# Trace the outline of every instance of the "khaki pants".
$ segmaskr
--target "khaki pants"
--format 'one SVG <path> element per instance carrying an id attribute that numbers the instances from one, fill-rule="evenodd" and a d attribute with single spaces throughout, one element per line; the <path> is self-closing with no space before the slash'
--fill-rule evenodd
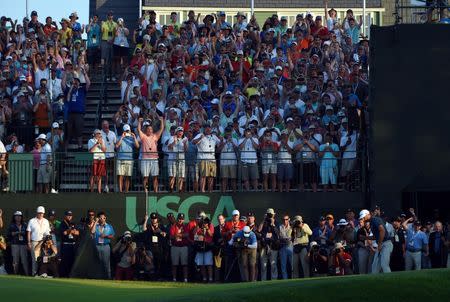
<path id="1" fill-rule="evenodd" d="M 38 267 L 37 258 L 38 258 L 40 254 L 41 244 L 42 246 L 42 241 L 31 241 L 31 250 L 32 270 L 32 276 L 35 276 L 37 273 Z"/>

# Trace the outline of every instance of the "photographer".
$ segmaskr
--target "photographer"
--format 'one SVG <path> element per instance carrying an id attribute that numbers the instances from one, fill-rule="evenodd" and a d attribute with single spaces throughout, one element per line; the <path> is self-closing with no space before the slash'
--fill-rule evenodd
<path id="1" fill-rule="evenodd" d="M 52 239 L 52 235 L 49 235 L 44 238 L 42 245 L 40 249 L 40 253 L 37 259 L 38 267 L 38 276 L 46 278 L 50 276 L 53 277 L 59 277 L 58 266 L 58 253 L 57 248 Z"/>
<path id="2" fill-rule="evenodd" d="M 275 213 L 273 208 L 267 209 L 265 218 L 262 224 L 260 225 L 258 230 L 261 235 L 261 249 L 260 254 L 261 266 L 260 270 L 261 276 L 261 280 L 264 281 L 267 279 L 267 262 L 270 261 L 271 273 L 271 280 L 276 280 L 278 277 L 278 267 L 277 262 L 278 256 L 278 252 L 280 248 L 280 230 L 278 225 L 275 220 Z"/>
<path id="3" fill-rule="evenodd" d="M 21 211 L 15 211 L 13 217 L 13 218 L 8 230 L 8 240 L 11 245 L 11 251 L 13 263 L 12 262 L 14 275 L 19 273 L 19 265 L 22 264 L 24 274 L 27 276 L 29 275 L 28 260 L 28 255 L 26 235 L 27 224 L 24 222 L 23 215 Z"/>
<path id="4" fill-rule="evenodd" d="M 256 281 L 256 277 L 257 241 L 255 233 L 251 231 L 249 226 L 245 226 L 242 230 L 239 231 L 229 240 L 228 244 L 234 248 L 237 251 L 238 255 L 239 266 L 241 274 L 241 280 L 245 282 L 250 281 Z"/>
<path id="5" fill-rule="evenodd" d="M 135 257 L 135 275 L 137 280 L 143 281 L 147 281 L 153 279 L 154 269 L 154 260 L 152 252 L 145 247 L 145 245 L 138 246 L 136 250 Z"/>
<path id="6" fill-rule="evenodd" d="M 309 238 L 312 234 L 310 227 L 304 222 L 301 216 L 295 216 L 293 221 L 291 238 L 293 245 L 293 269 L 292 278 L 299 278 L 300 276 L 299 267 L 300 263 L 303 273 L 303 277 L 306 278 L 310 276 L 309 265 L 306 261 L 307 251 L 309 240 Z"/>
<path id="7" fill-rule="evenodd" d="M 213 241 L 214 245 L 213 250 L 215 269 L 215 281 L 223 281 L 224 273 L 223 275 L 224 270 L 221 268 L 225 265 L 222 265 L 225 243 L 223 234 L 222 232 L 225 226 L 225 218 L 223 214 L 217 215 L 218 225 L 214 227 Z"/>
<path id="8" fill-rule="evenodd" d="M 132 241 L 131 231 L 125 231 L 123 235 L 120 240 L 114 246 L 112 250 L 115 259 L 117 263 L 116 266 L 115 276 L 115 280 L 133 280 L 134 272 L 133 266 L 135 263 L 136 258 L 135 257 L 136 243 Z"/>
<path id="9" fill-rule="evenodd" d="M 96 247 L 97 256 L 99 260 L 103 267 L 105 276 L 107 279 L 111 279 L 111 275 L 110 258 L 111 255 L 110 242 L 114 237 L 115 233 L 113 227 L 105 221 L 107 220 L 105 212 L 99 212 L 97 217 L 92 225 L 90 230 L 94 240 Z"/>
<path id="10" fill-rule="evenodd" d="M 310 244 L 310 250 L 307 257 L 308 258 L 311 277 L 326 277 L 328 273 L 328 253 L 326 249 L 320 247 L 316 241 L 312 241 Z"/>
<path id="11" fill-rule="evenodd" d="M 283 223 L 279 226 L 280 232 L 280 243 L 281 247 L 279 252 L 280 256 L 280 264 L 282 276 L 283 280 L 288 278 L 288 262 L 292 272 L 293 249 L 291 238 L 292 234 L 292 228 L 290 223 L 290 219 L 289 215 L 284 215 L 283 219 Z"/>
<path id="12" fill-rule="evenodd" d="M 192 231 L 194 239 L 194 248 L 196 252 L 195 261 L 196 265 L 200 267 L 200 271 L 202 276 L 202 281 L 205 282 L 213 282 L 213 275 L 212 268 L 213 262 L 212 247 L 213 243 L 214 227 L 209 218 L 203 215 L 198 222 L 196 226 Z"/>
<path id="13" fill-rule="evenodd" d="M 188 282 L 188 254 L 189 236 L 189 232 L 186 224 L 184 224 L 184 219 L 185 217 L 183 213 L 178 213 L 177 220 L 176 224 L 172 225 L 170 229 L 170 236 L 172 245 L 171 248 L 172 272 L 173 281 L 177 281 L 177 272 L 178 266 L 182 265 L 184 282 Z"/>
<path id="14" fill-rule="evenodd" d="M 61 277 L 69 277 L 73 265 L 75 260 L 77 245 L 80 232 L 72 221 L 73 217 L 73 214 L 71 210 L 65 212 L 64 220 L 59 227 L 59 231 L 61 238 L 61 252 L 60 250 L 61 258 L 61 263 L 60 267 Z"/>
<path id="15" fill-rule="evenodd" d="M 160 224 L 157 213 L 150 213 L 150 223 L 148 223 L 148 215 L 145 215 L 143 227 L 144 237 L 144 245 L 146 249 L 152 251 L 152 267 L 154 263 L 156 277 L 162 278 L 163 271 L 166 267 L 167 263 L 165 255 L 167 251 L 169 234 L 164 226 Z"/>
<path id="16" fill-rule="evenodd" d="M 337 242 L 335 245 L 334 249 L 331 253 L 331 262 L 332 272 L 337 276 L 347 275 L 351 275 L 353 274 L 352 267 L 352 259 L 351 255 L 344 250 L 344 246 L 341 242 Z"/>

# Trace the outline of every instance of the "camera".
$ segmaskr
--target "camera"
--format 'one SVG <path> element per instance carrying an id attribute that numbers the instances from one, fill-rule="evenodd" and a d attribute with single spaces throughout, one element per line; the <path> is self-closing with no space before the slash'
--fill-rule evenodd
<path id="1" fill-rule="evenodd" d="M 301 221 L 297 220 L 295 222 L 294 220 L 293 227 L 295 228 L 299 228 L 301 225 Z"/>
<path id="2" fill-rule="evenodd" d="M 210 220 L 208 217 L 204 217 L 200 219 L 199 223 L 198 223 L 200 228 L 208 227 L 211 221 Z"/>
<path id="3" fill-rule="evenodd" d="M 132 238 L 127 236 L 126 237 L 122 237 L 121 242 L 125 244 L 130 244 L 132 242 Z"/>
<path id="4" fill-rule="evenodd" d="M 318 252 L 320 247 L 318 245 L 314 245 L 312 248 L 312 252 L 315 253 L 317 253 Z"/>
<path id="5" fill-rule="evenodd" d="M 234 243 L 233 242 L 233 247 L 237 249 L 243 249 L 248 247 L 249 243 L 248 239 L 239 238 L 238 237 Z"/>
<path id="6" fill-rule="evenodd" d="M 47 243 L 47 242 L 52 240 L 53 239 L 52 235 L 46 235 L 45 237 L 44 235 L 43 242 L 43 243 Z"/>

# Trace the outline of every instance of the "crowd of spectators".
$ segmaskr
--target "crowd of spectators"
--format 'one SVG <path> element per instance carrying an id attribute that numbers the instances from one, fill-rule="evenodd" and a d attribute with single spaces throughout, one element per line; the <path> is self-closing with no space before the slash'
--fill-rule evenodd
<path id="1" fill-rule="evenodd" d="M 99 267 L 99 277 L 120 280 L 160 280 L 212 282 L 250 281 L 349 275 L 450 267 L 450 233 L 449 224 L 445 225 L 438 220 L 421 223 L 412 208 L 397 217 L 387 218 L 378 206 L 371 211 L 364 209 L 357 214 L 351 208 L 346 211 L 344 217 L 335 220 L 334 215 L 330 213 L 320 217 L 309 226 L 300 215 L 278 214 L 270 207 L 260 221 L 250 212 L 244 216 L 237 210 L 233 210 L 228 220 L 221 213 L 217 218 L 217 225 L 201 210 L 193 220 L 186 222 L 184 214 L 169 213 L 164 219 L 156 213 L 145 214 L 139 232 L 116 234 L 105 213 L 88 210 L 86 217 L 77 221 L 70 210 L 66 211 L 62 221 L 57 219 L 57 213 L 51 209 L 46 215 L 45 207 L 39 206 L 35 217 L 26 222 L 21 211 L 16 211 L 7 230 L 7 240 L 0 236 L 0 273 L 6 273 L 5 266 L 10 273 L 46 277 L 66 277 L 91 273 L 83 270 L 82 265 L 74 268 L 74 263 L 86 263 L 89 270 Z M 0 228 L 3 223 L 0 209 Z M 31 271 L 29 264 L 31 258 Z"/>
<path id="2" fill-rule="evenodd" d="M 349 9 L 343 21 L 338 21 L 335 10 L 327 8 L 325 0 L 325 16 L 298 13 L 293 26 L 287 26 L 287 17 L 274 15 L 259 25 L 254 16 L 237 13 L 233 26 L 228 23 L 224 11 L 202 17 L 190 10 L 187 20 L 179 20 L 174 12 L 167 24 L 158 24 L 155 11 L 146 11 L 135 30 L 130 30 L 122 19 L 109 12 L 104 21 L 94 15 L 86 25 L 80 25 L 76 12 L 56 23 L 50 16 L 42 20 L 34 10 L 21 24 L 6 17 L 0 19 L 1 76 L 0 81 L 0 142 L 0 153 L 30 151 L 40 152 L 43 139 L 35 140 L 36 136 L 45 136 L 52 153 L 64 152 L 73 141 L 81 151 L 94 153 L 90 190 L 109 191 L 118 175 L 116 190 L 128 191 L 133 171 L 138 166 L 144 189 L 158 191 L 160 178 L 167 179 L 166 189 L 183 191 L 187 187 L 201 191 L 214 190 L 216 176 L 222 190 L 235 189 L 237 180 L 242 181 L 244 189 L 289 190 L 294 187 L 316 191 L 319 183 L 326 189 L 336 190 L 339 182 L 349 191 L 352 171 L 359 170 L 358 153 L 363 149 L 367 118 L 369 43 L 361 34 L 361 24 Z M 95 130 L 86 150 L 84 144 L 87 138 L 82 136 L 86 99 L 92 75 L 102 69 L 110 85 L 119 85 L 123 104 L 114 116 L 102 130 Z M 1 162 L 3 178 L 7 175 L 6 163 Z M 40 180 L 52 179 L 56 173 L 52 173 Z M 46 192 L 53 190 L 43 181 Z M 134 165 L 133 159 L 140 159 L 139 165 Z M 81 39 L 86 32 L 87 40 Z"/>

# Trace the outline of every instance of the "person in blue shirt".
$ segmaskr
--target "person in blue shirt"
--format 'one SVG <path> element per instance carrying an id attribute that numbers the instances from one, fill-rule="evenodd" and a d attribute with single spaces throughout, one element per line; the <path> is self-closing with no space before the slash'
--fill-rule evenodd
<path id="1" fill-rule="evenodd" d="M 415 219 L 411 217 L 402 223 L 403 228 L 406 230 L 406 243 L 405 266 L 405 270 L 421 270 L 422 252 L 426 256 L 428 256 L 428 238 L 426 234 L 421 231 L 421 225 L 420 221 L 416 220 L 413 224 L 408 224 Z"/>
<path id="2" fill-rule="evenodd" d="M 74 77 L 72 85 L 68 89 L 66 99 L 67 106 L 68 112 L 68 118 L 67 131 L 68 136 L 66 142 L 66 148 L 69 141 L 76 138 L 78 143 L 78 148 L 82 150 L 82 131 L 84 127 L 84 122 L 85 104 L 87 91 L 89 90 L 90 82 L 87 72 L 83 68 L 82 70 L 86 83 L 82 85 L 79 77 Z"/>
<path id="3" fill-rule="evenodd" d="M 327 226 L 326 222 L 326 218 L 322 215 L 319 219 L 319 223 L 317 227 L 313 229 L 312 233 L 311 240 L 316 242 L 322 247 L 327 247 L 328 241 L 330 237 L 332 230 Z"/>
<path id="4" fill-rule="evenodd" d="M 126 193 L 128 193 L 130 185 L 132 173 L 133 173 L 133 151 L 139 148 L 139 143 L 137 139 L 135 134 L 131 130 L 130 125 L 126 124 L 123 127 L 123 132 L 119 140 L 115 146 L 117 150 L 117 171 L 119 186 L 119 190 L 122 194 L 124 188 Z"/>
<path id="5" fill-rule="evenodd" d="M 115 234 L 114 230 L 112 226 L 106 222 L 107 218 L 105 212 L 99 212 L 96 219 L 91 229 L 91 233 L 93 236 L 98 258 L 100 262 L 103 266 L 105 275 L 107 279 L 111 279 L 110 254 L 111 254 L 110 241 L 114 238 Z"/>
<path id="6" fill-rule="evenodd" d="M 371 274 L 378 274 L 380 271 L 384 273 L 391 273 L 390 264 L 390 259 L 393 248 L 393 244 L 389 236 L 385 225 L 385 221 L 379 217 L 373 215 L 366 209 L 362 209 L 359 214 L 359 220 L 363 219 L 365 221 L 370 221 L 371 229 L 373 236 L 368 236 L 364 238 L 364 236 L 360 236 L 360 240 L 375 240 L 377 245 L 377 249 L 373 257 L 372 268 Z"/>
<path id="7" fill-rule="evenodd" d="M 241 273 L 241 280 L 244 282 L 251 281 L 256 281 L 256 270 L 257 248 L 257 241 L 256 234 L 251 230 L 249 226 L 245 226 L 243 229 L 238 231 L 230 240 L 228 244 L 236 249 L 238 253 L 239 268 Z"/>
<path id="8" fill-rule="evenodd" d="M 98 23 L 98 15 L 94 15 L 89 24 L 86 28 L 87 38 L 87 60 L 89 65 L 92 66 L 93 70 L 96 70 L 96 66 L 98 65 L 100 57 L 100 51 L 101 31 L 100 26 Z"/>
<path id="9" fill-rule="evenodd" d="M 325 143 L 319 146 L 319 156 L 321 159 L 320 172 L 322 183 L 324 186 L 324 191 L 327 191 L 330 182 L 334 191 L 337 191 L 337 162 L 340 155 L 340 150 L 338 145 L 332 142 L 332 137 L 328 132 L 325 136 Z"/>

